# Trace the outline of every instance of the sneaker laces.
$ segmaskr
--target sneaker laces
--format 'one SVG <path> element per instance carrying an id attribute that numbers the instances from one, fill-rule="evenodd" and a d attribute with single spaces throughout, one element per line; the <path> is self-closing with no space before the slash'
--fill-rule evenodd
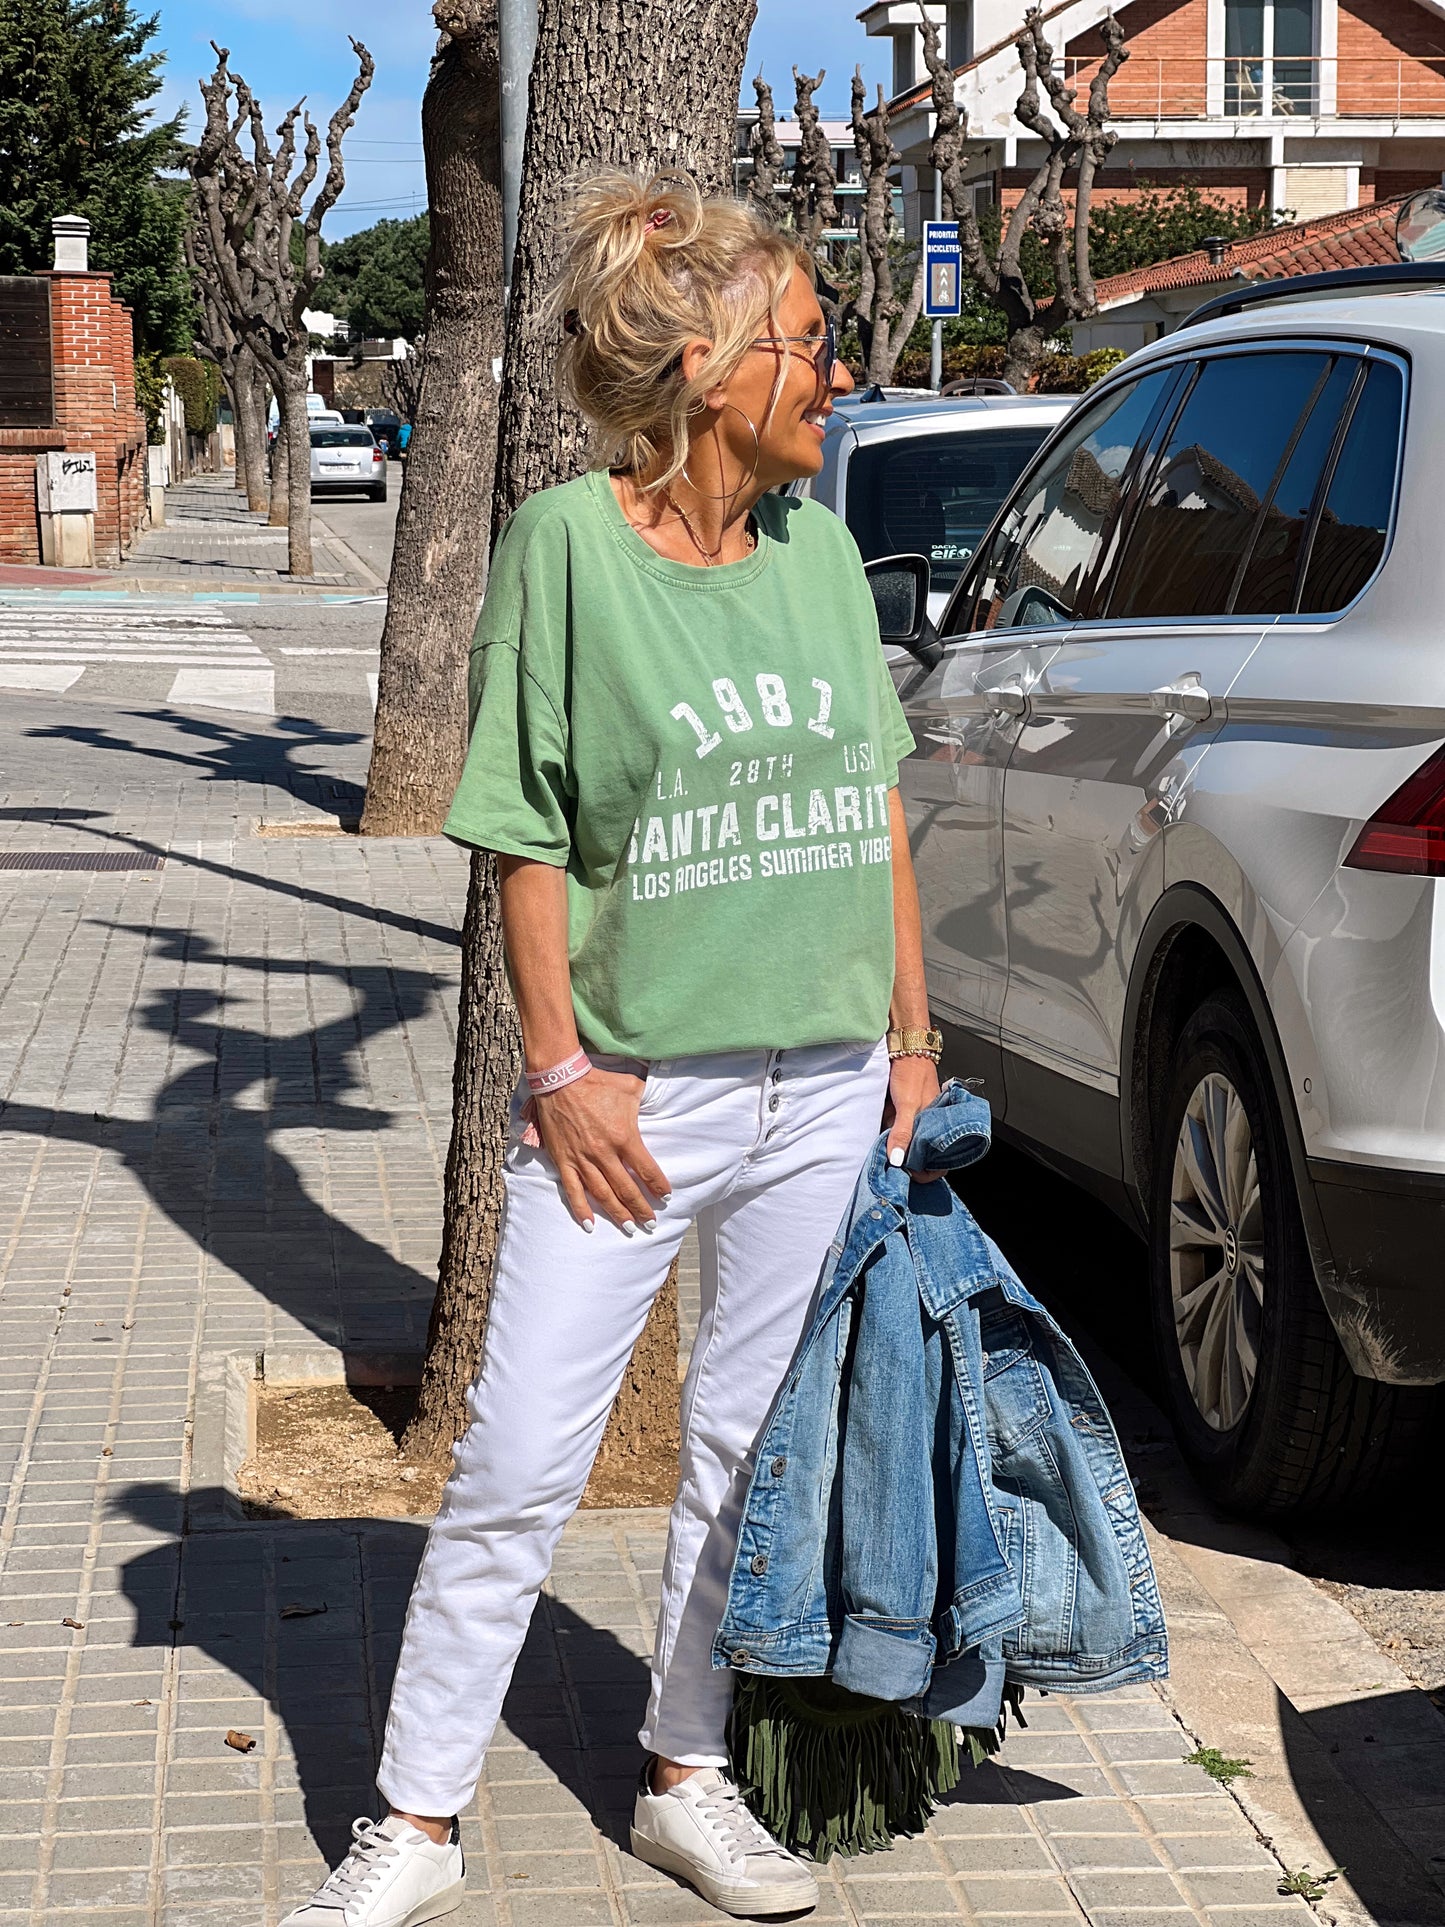
<path id="1" fill-rule="evenodd" d="M 353 1848 L 317 1891 L 312 1904 L 336 1906 L 344 1910 L 354 1898 L 360 1897 L 383 1870 L 383 1863 L 398 1851 L 400 1843 L 381 1834 L 378 1823 L 363 1815 L 352 1822 Z"/>
<path id="2" fill-rule="evenodd" d="M 745 1803 L 737 1786 L 729 1780 L 722 1780 L 718 1785 L 696 1799 L 696 1807 L 728 1850 L 736 1849 L 744 1860 L 755 1852 L 791 1858 L 784 1847 L 771 1836 Z"/>

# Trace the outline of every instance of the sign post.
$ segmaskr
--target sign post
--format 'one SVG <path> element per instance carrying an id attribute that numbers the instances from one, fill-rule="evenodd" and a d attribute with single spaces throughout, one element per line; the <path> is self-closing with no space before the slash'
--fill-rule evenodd
<path id="1" fill-rule="evenodd" d="M 931 385 L 936 390 L 942 385 L 942 323 L 944 319 L 959 317 L 962 305 L 962 256 L 956 223 L 933 220 L 924 225 L 924 315 L 934 322 L 931 362 Z M 936 181 L 935 200 L 940 200 L 941 181 Z"/>

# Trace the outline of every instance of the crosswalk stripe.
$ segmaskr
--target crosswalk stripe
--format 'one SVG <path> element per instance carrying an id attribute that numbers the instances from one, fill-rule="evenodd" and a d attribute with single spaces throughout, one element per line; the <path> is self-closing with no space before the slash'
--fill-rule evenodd
<path id="1" fill-rule="evenodd" d="M 274 672 L 268 668 L 264 670 L 238 669 L 215 670 L 181 669 L 173 680 L 167 699 L 171 703 L 191 707 L 210 707 L 254 713 L 273 714 L 275 709 Z"/>
<path id="2" fill-rule="evenodd" d="M 62 693 L 81 677 L 85 667 L 80 664 L 33 664 L 0 662 L 0 687 L 40 690 L 50 693 Z"/>
<path id="3" fill-rule="evenodd" d="M 83 664 L 101 664 L 111 662 L 130 664 L 198 664 L 229 668 L 270 666 L 268 660 L 261 652 L 247 653 L 240 656 L 201 650 L 168 650 L 117 649 L 102 651 L 83 647 L 75 649 L 18 649 L 0 653 L 0 662 L 26 663 L 69 662 Z"/>

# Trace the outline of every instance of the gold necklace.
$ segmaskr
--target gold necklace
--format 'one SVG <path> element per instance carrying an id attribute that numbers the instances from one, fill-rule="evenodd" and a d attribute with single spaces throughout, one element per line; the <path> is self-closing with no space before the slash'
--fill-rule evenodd
<path id="1" fill-rule="evenodd" d="M 693 545 L 703 560 L 704 566 L 717 566 L 722 552 L 722 544 L 714 551 L 708 551 L 698 536 L 686 512 L 669 490 L 664 499 L 680 520 Z M 745 555 L 750 554 L 756 546 L 756 538 L 750 524 L 744 530 Z"/>

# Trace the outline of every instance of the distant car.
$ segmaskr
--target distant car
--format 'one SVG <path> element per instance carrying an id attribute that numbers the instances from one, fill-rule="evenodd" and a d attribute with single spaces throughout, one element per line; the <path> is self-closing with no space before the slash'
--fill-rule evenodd
<path id="1" fill-rule="evenodd" d="M 308 420 L 310 427 L 325 426 L 346 426 L 344 415 L 339 410 L 325 409 L 310 411 Z"/>
<path id="2" fill-rule="evenodd" d="M 387 496 L 386 455 L 367 427 L 338 424 L 313 426 L 311 432 L 311 494 L 367 493 L 373 501 L 384 501 Z"/>
<path id="3" fill-rule="evenodd" d="M 898 553 L 926 556 L 932 569 L 929 614 L 936 622 L 973 551 L 1022 471 L 1056 424 L 1066 417 L 1077 399 L 1070 396 L 943 398 L 926 396 L 870 401 L 848 397 L 830 416 L 825 430 L 823 470 L 810 480 L 792 485 L 791 491 L 822 501 L 844 519 L 866 561 Z"/>
<path id="4" fill-rule="evenodd" d="M 381 446 L 389 452 L 397 447 L 397 438 L 402 426 L 401 418 L 394 411 L 385 409 L 369 409 L 365 416 L 366 423 Z"/>

